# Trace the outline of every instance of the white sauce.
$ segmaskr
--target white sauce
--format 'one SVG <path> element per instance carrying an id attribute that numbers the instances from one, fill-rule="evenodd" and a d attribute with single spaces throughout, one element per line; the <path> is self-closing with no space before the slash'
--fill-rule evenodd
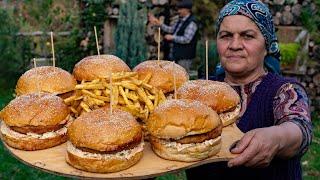
<path id="1" fill-rule="evenodd" d="M 144 142 L 143 141 L 137 146 L 132 149 L 126 150 L 121 151 L 114 154 L 101 154 L 86 152 L 76 148 L 69 140 L 67 143 L 67 151 L 75 155 L 83 158 L 102 159 L 129 159 L 135 155 L 135 154 L 140 152 L 143 151 L 144 146 Z"/>

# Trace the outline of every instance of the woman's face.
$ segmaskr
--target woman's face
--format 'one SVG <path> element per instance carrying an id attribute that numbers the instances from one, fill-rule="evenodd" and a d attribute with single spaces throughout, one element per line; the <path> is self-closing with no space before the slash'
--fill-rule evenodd
<path id="1" fill-rule="evenodd" d="M 265 40 L 259 29 L 253 21 L 247 17 L 240 15 L 234 15 L 225 17 L 220 26 L 217 38 L 217 47 L 220 58 L 221 64 L 229 75 L 238 76 L 245 76 L 252 75 L 252 73 L 258 73 L 263 72 L 263 66 L 264 58 L 267 53 L 265 44 Z"/>

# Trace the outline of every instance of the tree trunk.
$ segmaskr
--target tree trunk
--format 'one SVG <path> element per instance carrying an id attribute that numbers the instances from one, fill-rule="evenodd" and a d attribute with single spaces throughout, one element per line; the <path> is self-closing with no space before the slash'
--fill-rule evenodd
<path id="1" fill-rule="evenodd" d="M 291 11 L 294 16 L 299 17 L 301 13 L 301 8 L 303 7 L 299 4 L 295 4 L 292 8 Z"/>
<path id="2" fill-rule="evenodd" d="M 155 6 L 159 4 L 158 0 L 152 0 L 152 4 Z"/>
<path id="3" fill-rule="evenodd" d="M 273 0 L 274 4 L 279 5 L 283 5 L 285 2 L 285 0 L 274 0 L 274 2 Z"/>
<path id="4" fill-rule="evenodd" d="M 281 12 L 276 12 L 275 16 L 274 17 L 274 24 L 276 25 L 280 25 L 282 15 Z"/>
<path id="5" fill-rule="evenodd" d="M 281 24 L 286 25 L 291 25 L 292 24 L 294 19 L 292 13 L 287 11 L 286 11 L 282 13 L 281 22 Z"/>
<path id="6" fill-rule="evenodd" d="M 317 73 L 317 74 L 313 76 L 313 82 L 316 86 L 320 86 L 320 72 Z"/>
<path id="7" fill-rule="evenodd" d="M 162 5 L 166 5 L 164 4 L 168 3 L 168 0 L 159 0 L 159 4 Z"/>

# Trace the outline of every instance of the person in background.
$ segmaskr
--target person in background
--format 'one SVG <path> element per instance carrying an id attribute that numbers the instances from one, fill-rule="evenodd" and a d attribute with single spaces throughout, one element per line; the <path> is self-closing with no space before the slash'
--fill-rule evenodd
<path id="1" fill-rule="evenodd" d="M 187 170 L 187 179 L 269 179 L 267 180 L 278 179 L 284 180 L 291 179 L 302 179 L 302 173 L 300 161 L 301 157 L 307 150 L 312 138 L 312 126 L 309 105 L 309 101 L 305 89 L 300 83 L 293 79 L 285 78 L 280 76 L 280 54 L 276 35 L 272 17 L 268 9 L 262 2 L 253 0 L 238 0 L 229 2 L 221 11 L 216 23 L 217 33 L 217 48 L 221 64 L 217 66 L 216 75 L 214 80 L 224 81 L 230 85 L 237 91 L 241 98 L 241 110 L 240 117 L 236 123 L 237 127 L 245 134 L 236 145 L 230 151 L 236 155 L 236 157 L 226 162 L 208 164 Z"/>
<path id="2" fill-rule="evenodd" d="M 164 37 L 165 41 L 171 42 L 171 46 L 169 56 L 169 60 L 173 60 L 183 67 L 189 72 L 193 61 L 196 55 L 197 37 L 198 28 L 196 20 L 191 10 L 193 4 L 191 0 L 183 0 L 178 2 L 176 6 L 179 14 L 179 21 L 171 26 L 169 26 L 161 23 L 153 14 L 149 13 L 149 22 L 154 25 L 160 26 L 163 31 L 167 33 Z"/>

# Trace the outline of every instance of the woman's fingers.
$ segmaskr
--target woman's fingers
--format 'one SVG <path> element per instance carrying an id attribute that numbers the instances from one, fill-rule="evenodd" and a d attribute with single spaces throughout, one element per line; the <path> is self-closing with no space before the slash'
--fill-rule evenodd
<path id="1" fill-rule="evenodd" d="M 268 162 L 267 156 L 261 155 L 259 152 L 257 155 L 244 164 L 247 167 L 262 167 L 267 166 L 269 161 Z"/>
<path id="2" fill-rule="evenodd" d="M 257 143 L 253 141 L 249 141 L 249 144 L 245 146 L 245 148 L 243 152 L 240 155 L 233 159 L 228 162 L 228 166 L 230 167 L 242 165 L 246 163 L 255 157 L 259 153 L 259 149 L 257 147 Z"/>
<path id="3" fill-rule="evenodd" d="M 249 131 L 249 132 L 245 134 L 237 144 L 235 148 L 231 149 L 231 153 L 238 154 L 243 152 L 246 147 L 247 149 L 247 147 L 252 139 L 255 133 L 255 131 Z"/>
<path id="4" fill-rule="evenodd" d="M 239 156 L 229 161 L 228 165 L 229 167 L 243 165 L 249 167 L 264 167 L 268 166 L 275 155 L 278 151 L 279 147 L 279 140 L 273 127 L 263 128 L 247 132 L 239 142 L 237 146 L 230 152 L 235 153 L 239 153 Z"/>

